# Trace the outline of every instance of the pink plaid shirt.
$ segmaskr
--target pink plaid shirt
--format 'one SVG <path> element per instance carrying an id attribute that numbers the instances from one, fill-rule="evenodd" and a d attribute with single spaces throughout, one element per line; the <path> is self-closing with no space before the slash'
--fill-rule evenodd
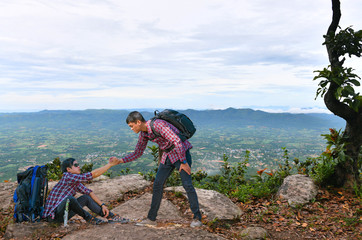
<path id="1" fill-rule="evenodd" d="M 166 121 L 160 119 L 156 119 L 153 124 L 155 131 L 161 135 L 161 137 L 158 137 L 150 141 L 158 144 L 160 149 L 164 150 L 167 149 L 173 145 L 176 146 L 169 152 L 164 152 L 160 163 L 165 163 L 168 156 L 172 164 L 179 160 L 182 162 L 187 159 L 186 158 L 185 152 L 192 147 L 191 143 L 187 140 L 183 142 L 180 139 L 177 134 L 180 132 L 176 127 Z M 151 119 L 146 122 L 147 128 L 147 132 L 141 131 L 134 151 L 123 158 L 123 162 L 129 162 L 133 161 L 142 156 L 149 140 L 155 137 L 150 126 Z"/>
<path id="2" fill-rule="evenodd" d="M 92 191 L 84 186 L 82 183 L 93 179 L 91 172 L 86 173 L 82 174 L 73 174 L 68 172 L 64 172 L 62 177 L 60 181 L 55 185 L 49 194 L 48 198 L 47 198 L 43 214 L 43 218 L 50 216 L 53 220 L 55 216 L 55 209 L 65 198 L 69 196 L 74 196 L 78 192 L 89 195 Z"/>

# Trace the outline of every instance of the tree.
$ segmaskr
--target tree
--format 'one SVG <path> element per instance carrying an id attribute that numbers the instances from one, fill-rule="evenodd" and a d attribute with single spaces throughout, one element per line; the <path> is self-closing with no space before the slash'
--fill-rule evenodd
<path id="1" fill-rule="evenodd" d="M 361 57 L 362 49 L 362 31 L 355 32 L 350 26 L 343 31 L 339 26 L 339 22 L 341 17 L 340 0 L 332 0 L 332 8 L 333 14 L 332 21 L 327 31 L 327 34 L 323 36 L 328 54 L 330 65 L 321 71 L 315 71 L 319 73 L 314 79 L 322 79 L 319 84 L 319 87 L 317 91 L 316 98 L 320 95 L 324 100 L 326 107 L 333 113 L 346 121 L 346 126 L 343 132 L 344 149 L 345 159 L 339 159 L 332 177 L 334 185 L 339 186 L 351 187 L 356 183 L 360 185 L 360 178 L 359 173 L 361 165 L 361 156 L 360 156 L 362 141 L 362 98 L 359 93 L 355 93 L 355 87 L 360 85 L 360 77 L 353 73 L 354 69 L 345 67 L 344 66 L 347 55 L 350 59 L 352 56 Z M 335 32 L 339 29 L 338 33 Z"/>

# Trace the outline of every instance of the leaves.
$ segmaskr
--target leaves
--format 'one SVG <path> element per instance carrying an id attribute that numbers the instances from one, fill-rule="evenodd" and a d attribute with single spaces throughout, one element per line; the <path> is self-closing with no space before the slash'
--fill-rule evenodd
<path id="1" fill-rule="evenodd" d="M 315 202 L 304 206 L 300 209 L 294 210 L 290 208 L 287 202 L 280 200 L 274 201 L 266 199 L 254 199 L 251 203 L 241 205 L 242 210 L 246 213 L 246 217 L 242 220 L 244 224 L 249 225 L 255 224 L 267 229 L 272 234 L 274 239 L 287 239 L 286 236 L 291 239 L 295 237 L 299 239 L 357 239 L 360 233 L 358 226 L 362 224 L 362 217 L 359 216 L 358 210 L 360 206 L 360 201 L 349 192 L 343 189 L 321 189 L 318 194 Z"/>
<path id="2" fill-rule="evenodd" d="M 354 32 L 353 28 L 349 27 L 343 30 L 342 29 L 335 35 L 333 31 L 329 35 L 325 35 L 325 42 L 324 42 L 332 55 L 338 60 L 330 63 L 332 64 L 322 70 L 313 71 L 319 74 L 312 79 L 314 80 L 321 79 L 317 90 L 315 100 L 319 96 L 324 97 L 328 90 L 331 90 L 337 100 L 347 105 L 356 112 L 358 112 L 360 106 L 359 93 L 356 93 L 353 87 L 356 86 L 356 87 L 360 86 L 359 76 L 353 73 L 354 69 L 343 67 L 345 60 L 344 55 L 361 57 L 362 51 L 362 35 L 361 31 Z M 329 82 L 337 86 L 337 88 L 330 88 Z M 343 60 L 338 59 L 343 57 Z"/>

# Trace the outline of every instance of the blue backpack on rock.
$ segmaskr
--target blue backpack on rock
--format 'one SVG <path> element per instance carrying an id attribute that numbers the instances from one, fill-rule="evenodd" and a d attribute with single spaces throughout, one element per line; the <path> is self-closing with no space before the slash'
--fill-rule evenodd
<path id="1" fill-rule="evenodd" d="M 27 221 L 31 222 L 40 221 L 44 209 L 45 199 L 48 189 L 47 171 L 47 167 L 45 166 L 38 166 L 30 167 L 25 171 L 17 174 L 17 179 L 18 185 L 14 193 L 13 199 L 15 203 L 14 214 L 14 218 L 15 222 L 20 222 Z"/>

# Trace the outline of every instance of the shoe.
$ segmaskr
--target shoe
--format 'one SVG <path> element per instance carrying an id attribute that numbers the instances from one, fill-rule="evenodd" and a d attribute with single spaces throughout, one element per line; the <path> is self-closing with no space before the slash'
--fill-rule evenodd
<path id="1" fill-rule="evenodd" d="M 95 217 L 92 217 L 88 222 L 93 225 L 100 225 L 105 223 L 107 222 L 103 220 Z"/>
<path id="2" fill-rule="evenodd" d="M 136 223 L 136 226 L 157 226 L 157 222 L 155 221 L 150 220 L 150 219 L 147 218 L 145 219 L 140 222 Z"/>
<path id="3" fill-rule="evenodd" d="M 118 215 L 114 215 L 113 217 L 108 219 L 108 223 L 120 223 L 124 224 L 129 222 L 129 219 L 123 218 Z"/>
<path id="4" fill-rule="evenodd" d="M 195 219 L 191 222 L 190 227 L 194 228 L 195 227 L 199 227 L 203 226 L 203 223 L 199 220 Z"/>

